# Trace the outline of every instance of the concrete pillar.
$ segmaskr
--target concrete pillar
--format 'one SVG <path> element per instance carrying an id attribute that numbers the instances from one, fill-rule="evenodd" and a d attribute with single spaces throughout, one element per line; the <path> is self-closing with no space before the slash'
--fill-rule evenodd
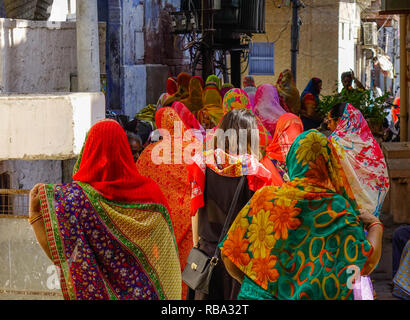
<path id="1" fill-rule="evenodd" d="M 98 13 L 97 0 L 76 0 L 76 11 L 77 49 L 77 58 L 78 88 L 79 92 L 100 92 L 100 76 L 99 53 L 98 19 Z"/>

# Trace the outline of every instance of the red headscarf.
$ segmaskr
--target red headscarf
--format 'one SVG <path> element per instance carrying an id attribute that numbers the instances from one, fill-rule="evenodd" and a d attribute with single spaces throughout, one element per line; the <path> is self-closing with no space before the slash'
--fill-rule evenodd
<path id="1" fill-rule="evenodd" d="M 304 131 L 303 126 L 301 119 L 297 116 L 291 113 L 285 113 L 279 117 L 274 134 L 272 141 L 269 145 L 266 150 L 266 154 L 271 158 L 282 162 L 286 162 L 286 156 L 292 144 L 298 135 Z"/>
<path id="2" fill-rule="evenodd" d="M 178 86 L 177 81 L 175 77 L 170 77 L 167 79 L 166 88 L 166 92 L 170 95 L 172 95 L 176 93 L 178 89 Z"/>
<path id="3" fill-rule="evenodd" d="M 155 203 L 165 205 L 168 210 L 168 205 L 162 193 L 157 185 L 153 180 L 141 176 L 136 168 L 126 134 L 117 121 L 107 119 L 97 123 L 90 129 L 78 161 L 74 171 L 73 180 L 87 183 L 106 198 L 113 201 L 139 203 Z"/>

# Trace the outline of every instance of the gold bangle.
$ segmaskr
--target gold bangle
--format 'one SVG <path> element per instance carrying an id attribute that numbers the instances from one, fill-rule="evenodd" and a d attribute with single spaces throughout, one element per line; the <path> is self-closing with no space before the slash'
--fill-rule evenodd
<path id="1" fill-rule="evenodd" d="M 42 214 L 41 214 L 37 215 L 37 216 L 33 218 L 29 218 L 29 222 L 31 226 L 32 225 L 36 222 L 42 218 Z"/>

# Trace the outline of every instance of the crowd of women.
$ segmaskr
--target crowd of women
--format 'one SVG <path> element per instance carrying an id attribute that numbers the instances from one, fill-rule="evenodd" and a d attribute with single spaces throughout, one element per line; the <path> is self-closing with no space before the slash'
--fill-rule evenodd
<path id="1" fill-rule="evenodd" d="M 374 299 L 369 276 L 378 264 L 381 254 L 383 226 L 378 218 L 384 198 L 390 186 L 386 164 L 381 150 L 361 113 L 351 105 L 346 103 L 335 105 L 326 119 L 320 118 L 316 109 L 322 84 L 321 79 L 313 78 L 300 96 L 289 70 L 284 70 L 275 85 L 266 83 L 257 87 L 252 77 L 245 77 L 242 89 L 223 83 L 215 74 L 205 79 L 185 73 L 168 79 L 165 93 L 161 95 L 154 110 L 152 125 L 163 139 L 155 139 L 153 134 L 143 142 L 143 148 L 134 159 L 125 130 L 116 122 L 110 119 L 99 122 L 90 129 L 74 170 L 73 182 L 65 185 L 36 185 L 31 191 L 30 220 L 40 245 L 61 272 L 61 288 L 66 299 L 352 299 Z M 181 274 L 185 268 L 202 268 L 190 262 L 190 251 L 197 248 L 210 257 L 218 254 L 207 291 L 191 289 L 182 280 Z M 189 153 L 191 161 L 154 162 L 158 149 L 174 158 L 181 149 L 185 150 L 194 141 L 199 148 Z M 246 132 L 246 145 L 234 154 L 229 147 L 233 143 L 240 146 L 240 131 Z M 217 129 L 236 133 L 223 136 L 225 147 L 219 147 Z M 317 130 L 324 120 L 332 132 L 329 137 Z M 257 145 L 252 144 L 256 132 Z"/>

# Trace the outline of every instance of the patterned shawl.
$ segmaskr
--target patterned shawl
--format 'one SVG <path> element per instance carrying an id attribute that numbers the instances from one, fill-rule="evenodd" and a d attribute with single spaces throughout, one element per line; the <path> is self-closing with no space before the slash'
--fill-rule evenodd
<path id="1" fill-rule="evenodd" d="M 223 103 L 223 111 L 225 115 L 228 112 L 233 109 L 239 109 L 246 108 L 251 111 L 251 106 L 247 94 L 241 89 L 235 88 L 227 92 L 224 98 Z M 272 139 L 272 136 L 266 128 L 260 118 L 256 115 L 259 132 L 259 138 L 260 150 L 264 155 L 266 148 L 269 144 Z"/>
<path id="2" fill-rule="evenodd" d="M 300 94 L 298 90 L 294 81 L 293 76 L 290 70 L 286 68 L 279 76 L 276 85 L 276 87 L 280 96 L 284 101 L 289 108 L 292 113 L 299 115 L 300 109 L 301 107 Z"/>
<path id="3" fill-rule="evenodd" d="M 203 94 L 203 89 L 201 81 L 201 79 L 197 77 L 192 77 L 189 83 L 189 96 L 181 101 L 191 112 L 196 112 L 200 110 L 203 106 L 202 96 Z"/>
<path id="4" fill-rule="evenodd" d="M 175 238 L 165 199 L 156 183 L 150 179 L 142 177 L 137 171 L 125 133 L 119 124 L 112 120 L 103 120 L 94 125 L 87 136 L 85 143 L 74 169 L 73 183 L 62 185 L 43 185 L 40 189 L 40 202 L 49 246 L 53 261 L 59 270 L 62 290 L 65 299 L 91 300 L 96 299 L 181 299 L 181 275 Z"/>
<path id="5" fill-rule="evenodd" d="M 193 163 L 187 166 L 188 172 L 188 179 L 191 184 L 191 215 L 194 216 L 199 208 L 204 207 L 204 201 L 203 197 L 205 188 L 205 179 L 206 167 L 208 167 L 216 173 L 223 176 L 232 177 L 240 177 L 246 175 L 248 179 L 248 185 L 250 190 L 255 191 L 264 186 L 271 184 L 271 173 L 252 155 L 246 154 L 237 156 L 229 154 L 222 150 L 217 148 L 216 150 L 211 149 L 202 153 L 197 153 L 193 158 Z"/>
<path id="6" fill-rule="evenodd" d="M 381 148 L 373 136 L 366 121 L 360 112 L 350 104 L 347 104 L 343 114 L 337 125 L 335 131 L 331 134 L 330 139 L 338 154 L 343 168 L 347 175 L 351 187 L 356 196 L 356 199 L 360 207 L 379 217 L 382 204 L 390 186 L 387 167 Z"/>
<path id="7" fill-rule="evenodd" d="M 182 271 L 186 264 L 187 257 L 192 246 L 192 235 L 190 209 L 191 203 L 190 184 L 188 181 L 188 173 L 185 163 L 176 163 L 175 159 L 176 148 L 179 144 L 184 151 L 193 140 L 186 141 L 183 138 L 188 128 L 184 125 L 182 120 L 174 109 L 167 107 L 158 111 L 156 118 L 157 128 L 168 130 L 170 135 L 169 140 L 164 143 L 165 139 L 150 145 L 142 152 L 137 162 L 138 171 L 143 175 L 152 179 L 157 183 L 164 195 L 169 205 L 171 219 L 173 226 L 178 247 L 180 265 Z M 157 149 L 164 145 L 163 152 L 170 152 L 171 156 L 171 161 L 169 164 L 165 163 L 156 164 L 155 155 Z M 181 130 L 181 135 L 176 132 L 175 124 L 179 122 Z M 183 298 L 185 297 L 186 285 L 183 284 Z"/>
<path id="8" fill-rule="evenodd" d="M 221 245 L 223 254 L 229 258 L 246 276 L 245 283 L 249 279 L 254 287 L 268 294 L 271 298 L 283 300 L 316 299 L 353 299 L 352 291 L 349 287 L 352 277 L 352 272 L 349 267 L 355 266 L 362 271 L 373 248 L 366 239 L 355 201 L 337 157 L 332 146 L 324 135 L 315 130 L 308 130 L 297 137 L 287 156 L 287 163 L 291 180 L 280 187 L 266 187 L 256 192 L 247 205 L 241 210 Z"/>
<path id="9" fill-rule="evenodd" d="M 276 124 L 280 116 L 287 112 L 280 106 L 279 95 L 277 89 L 273 85 L 269 84 L 264 84 L 259 86 L 256 92 L 255 99 L 255 113 L 261 120 L 267 130 L 273 135 L 275 131 Z"/>

